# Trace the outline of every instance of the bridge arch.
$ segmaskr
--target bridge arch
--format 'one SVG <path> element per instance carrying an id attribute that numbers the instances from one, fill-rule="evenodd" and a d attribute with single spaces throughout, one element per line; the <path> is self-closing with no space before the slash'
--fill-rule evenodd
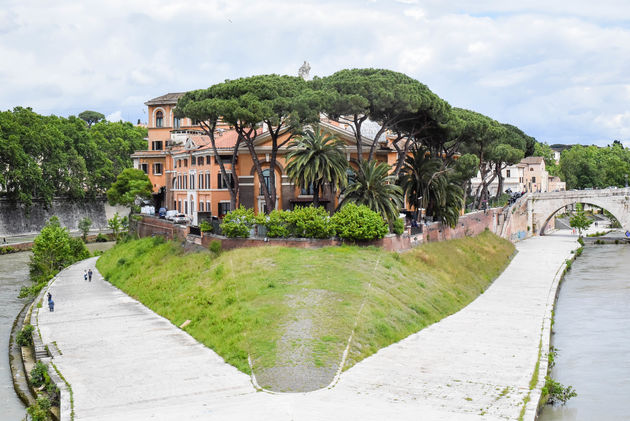
<path id="1" fill-rule="evenodd" d="M 544 235 L 548 224 L 551 219 L 561 210 L 569 206 L 574 205 L 580 203 L 584 205 L 589 205 L 597 207 L 605 210 L 611 214 L 620 223 L 622 223 L 622 214 L 617 214 L 618 210 L 616 206 L 605 205 L 597 202 L 602 202 L 598 200 L 588 199 L 576 199 L 574 200 L 566 200 L 558 207 L 553 211 L 546 216 L 540 220 L 545 220 L 539 228 L 537 225 L 538 235 Z M 551 207 L 559 206 L 556 204 Z M 626 228 L 623 224 L 621 225 Z"/>

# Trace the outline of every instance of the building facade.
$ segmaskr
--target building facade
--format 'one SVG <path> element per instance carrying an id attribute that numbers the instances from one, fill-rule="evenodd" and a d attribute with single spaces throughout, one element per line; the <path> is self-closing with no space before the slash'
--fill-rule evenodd
<path id="1" fill-rule="evenodd" d="M 175 105 L 183 93 L 169 93 L 146 102 L 149 118 L 148 125 L 147 150 L 135 152 L 132 156 L 134 167 L 145 171 L 152 183 L 156 200 L 162 206 L 186 214 L 196 221 L 197 212 L 209 212 L 214 216 L 222 217 L 230 210 L 231 198 L 228 186 L 238 182 L 237 206 L 242 205 L 259 213 L 265 212 L 266 205 L 261 184 L 269 185 L 271 170 L 275 174 L 276 209 L 291 209 L 297 205 L 307 205 L 313 202 L 313 192 L 296 187 L 287 176 L 285 170 L 287 149 L 286 145 L 278 150 L 275 168 L 271 169 L 270 158 L 272 150 L 270 134 L 262 129 L 256 136 L 254 150 L 262 168 L 262 179 L 258 175 L 251 153 L 242 141 L 233 169 L 231 160 L 238 138 L 237 132 L 225 124 L 218 124 L 215 132 L 216 154 L 211 144 L 210 139 L 191 119 L 177 119 L 174 115 Z M 356 166 L 357 153 L 356 140 L 350 128 L 332 121 L 321 119 L 320 128 L 335 135 L 345 143 L 346 157 L 351 168 Z M 396 162 L 396 151 L 388 147 L 386 136 L 377 149 L 375 159 L 392 165 Z M 320 203 L 330 211 L 337 205 L 337 193 L 326 190 L 320 196 Z M 364 150 L 369 150 L 373 137 L 367 134 L 364 141 Z M 292 134 L 286 130 L 277 141 L 281 144 Z M 228 177 L 224 178 L 220 170 L 219 159 L 223 162 Z"/>

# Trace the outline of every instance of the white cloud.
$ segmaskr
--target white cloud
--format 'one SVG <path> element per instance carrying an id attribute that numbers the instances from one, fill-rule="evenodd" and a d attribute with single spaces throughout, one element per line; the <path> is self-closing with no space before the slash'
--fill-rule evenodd
<path id="1" fill-rule="evenodd" d="M 106 120 L 112 122 L 117 122 L 123 120 L 122 117 L 122 111 L 118 110 L 106 116 Z"/>
<path id="2" fill-rule="evenodd" d="M 624 17 L 630 16 L 630 2 L 622 0 L 603 0 L 596 3 L 534 0 L 526 2 L 413 0 L 362 2 L 355 0 L 271 0 L 264 3 L 239 0 L 135 1 L 117 0 L 93 3 L 60 0 L 56 2 L 5 0 L 0 15 L 0 81 L 0 109 L 29 105 L 41 113 L 76 114 L 86 109 L 115 110 L 108 118 L 146 121 L 144 101 L 161 94 L 205 87 L 222 80 L 263 73 L 295 73 L 305 59 L 311 63 L 313 75 L 324 76 L 342 68 L 381 67 L 405 72 L 423 82 L 453 105 L 474 109 L 501 121 L 509 122 L 542 140 L 554 143 L 565 141 L 589 143 L 615 138 L 630 138 L 630 61 L 630 31 Z"/>

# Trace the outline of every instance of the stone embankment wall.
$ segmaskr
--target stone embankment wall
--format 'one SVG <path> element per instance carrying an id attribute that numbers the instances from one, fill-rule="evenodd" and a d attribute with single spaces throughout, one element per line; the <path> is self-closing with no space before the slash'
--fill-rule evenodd
<path id="1" fill-rule="evenodd" d="M 52 216 L 57 216 L 61 224 L 72 231 L 77 230 L 79 221 L 86 216 L 92 220 L 92 229 L 107 229 L 107 219 L 112 218 L 116 211 L 121 215 L 128 215 L 129 208 L 110 206 L 104 198 L 100 199 L 80 201 L 72 201 L 62 198 L 55 198 L 47 210 L 41 202 L 35 200 L 28 213 L 23 205 L 4 199 L 0 199 L 0 236 L 6 236 L 38 233 Z"/>
<path id="2" fill-rule="evenodd" d="M 516 242 L 524 239 L 532 235 L 531 224 L 531 213 L 529 207 L 529 200 L 528 196 L 525 196 L 520 199 L 512 206 L 507 210 L 505 223 L 499 235 L 513 242 Z"/>

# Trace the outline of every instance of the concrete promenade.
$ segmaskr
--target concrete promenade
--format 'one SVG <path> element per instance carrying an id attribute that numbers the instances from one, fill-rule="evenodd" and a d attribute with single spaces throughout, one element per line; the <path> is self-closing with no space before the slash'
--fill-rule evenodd
<path id="1" fill-rule="evenodd" d="M 187 334 L 107 283 L 97 274 L 90 284 L 82 280 L 83 269 L 94 266 L 94 258 L 81 262 L 62 272 L 50 288 L 56 304 L 55 313 L 50 313 L 44 308 L 39 309 L 39 326 L 45 344 L 55 342 L 62 354 L 54 358 L 55 363 L 72 387 L 77 420 L 182 420 L 197 419 L 230 420 L 491 420 L 518 419 L 538 357 L 543 322 L 550 312 L 552 286 L 562 264 L 577 246 L 575 235 L 554 235 L 534 238 L 516 244 L 519 252 L 506 270 L 485 293 L 461 311 L 369 357 L 345 372 L 334 387 L 309 393 L 277 394 L 256 391 L 247 375 L 226 364 L 212 351 L 199 344 Z M 525 419 L 533 419 L 531 407 Z"/>

